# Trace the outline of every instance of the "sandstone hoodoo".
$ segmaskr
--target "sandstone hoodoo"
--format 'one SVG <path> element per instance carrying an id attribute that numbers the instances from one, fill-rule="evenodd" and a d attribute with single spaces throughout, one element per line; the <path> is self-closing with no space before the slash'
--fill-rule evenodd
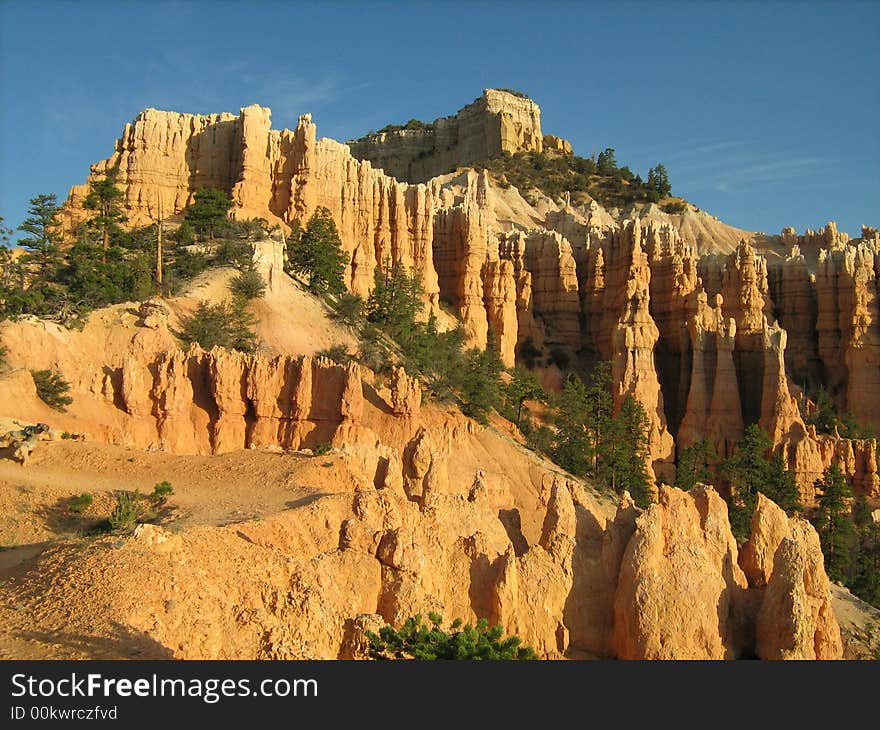
<path id="1" fill-rule="evenodd" d="M 252 104 L 233 114 L 197 115 L 147 109 L 126 126 L 109 159 L 97 163 L 60 208 L 44 208 L 46 246 L 0 259 L 0 436 L 39 433 L 23 466 L 0 450 L 0 500 L 24 483 L 34 520 L 0 519 L 3 542 L 39 544 L 64 531 L 115 550 L 90 550 L 63 538 L 39 554 L 16 557 L 0 590 L 0 647 L 4 656 L 113 658 L 130 650 L 165 658 L 364 658 L 373 632 L 431 612 L 472 623 L 485 618 L 545 658 L 702 659 L 831 659 L 860 655 L 863 642 L 851 610 L 840 622 L 842 585 L 876 605 L 879 486 L 876 429 L 880 428 L 880 234 L 869 226 L 853 240 L 834 226 L 771 236 L 730 227 L 672 193 L 664 166 L 652 168 L 645 181 L 617 163 L 610 147 L 595 159 L 578 157 L 567 139 L 543 131 L 536 101 L 510 89 L 488 89 L 453 116 L 389 126 L 346 144 L 318 136 L 311 114 L 301 114 L 292 129 L 272 129 L 270 109 Z M 150 511 L 109 537 L 100 531 L 123 506 L 139 505 L 161 472 L 171 480 Z M 119 642 L 69 642 L 64 636 L 117 634 Z"/>

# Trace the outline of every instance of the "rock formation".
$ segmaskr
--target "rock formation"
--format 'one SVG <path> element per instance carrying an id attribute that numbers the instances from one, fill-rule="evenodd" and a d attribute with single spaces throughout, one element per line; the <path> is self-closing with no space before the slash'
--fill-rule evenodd
<path id="1" fill-rule="evenodd" d="M 594 200 L 573 204 L 570 196 L 527 201 L 517 190 L 495 185 L 487 171 L 438 174 L 502 152 L 553 150 L 557 155 L 571 152 L 565 140 L 541 134 L 539 109 L 532 101 L 506 91 L 491 90 L 453 117 L 369 136 L 347 147 L 329 139 L 318 139 L 310 115 L 301 116 L 295 130 L 271 130 L 269 109 L 247 106 L 239 114 L 187 115 L 148 109 L 127 125 L 112 157 L 93 166 L 93 178 L 115 168 L 131 224 L 178 216 L 199 188 L 216 185 L 230 194 L 236 219 L 259 217 L 285 226 L 308 218 L 319 206 L 329 208 L 350 259 L 345 278 L 352 292 L 368 295 L 377 267 L 399 262 L 421 278 L 428 309 L 438 313 L 441 298 L 463 324 L 469 346 L 485 347 L 493 337 L 506 367 L 516 365 L 518 348 L 529 340 L 545 354 L 560 346 L 584 363 L 599 358 L 613 363 L 615 403 L 632 394 L 649 414 L 651 463 L 658 476 L 671 480 L 675 453 L 703 438 L 710 439 L 719 460 L 730 454 L 747 425 L 760 423 L 796 474 L 804 500 L 812 500 L 812 483 L 830 462 L 840 463 L 859 491 L 879 493 L 875 443 L 835 443 L 805 427 L 802 415 L 821 386 L 828 388 L 839 410 L 868 426 L 880 427 L 880 401 L 873 395 L 880 386 L 880 233 L 867 226 L 854 241 L 830 223 L 818 232 L 786 229 L 776 238 L 728 228 L 698 210 L 670 216 L 651 203 L 608 212 Z M 271 288 L 283 269 L 283 246 L 278 242 L 257 245 L 256 262 Z M 86 185 L 73 188 L 64 212 L 69 225 L 82 218 Z M 185 418 L 185 389 L 173 395 L 169 408 L 158 420 Z M 145 326 L 162 328 L 162 314 L 143 311 Z"/>
<path id="2" fill-rule="evenodd" d="M 452 116 L 438 119 L 429 124 L 407 126 L 374 133 L 348 143 L 355 158 L 366 160 L 395 178 L 410 182 L 422 182 L 472 163 L 487 160 L 503 152 L 542 151 L 546 139 L 550 148 L 561 153 L 571 153 L 571 146 L 565 139 L 542 136 L 539 107 L 531 99 L 502 90 L 486 89 L 481 96 Z"/>

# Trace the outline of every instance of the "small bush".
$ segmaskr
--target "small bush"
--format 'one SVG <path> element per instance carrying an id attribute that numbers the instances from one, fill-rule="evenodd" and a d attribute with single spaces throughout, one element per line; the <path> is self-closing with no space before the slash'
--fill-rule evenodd
<path id="1" fill-rule="evenodd" d="M 72 403 L 73 398 L 65 394 L 70 390 L 70 385 L 58 371 L 46 370 L 32 370 L 31 373 L 39 398 L 52 408 L 59 411 L 65 411 L 67 406 Z"/>
<path id="2" fill-rule="evenodd" d="M 116 493 L 116 505 L 108 520 L 110 530 L 117 533 L 124 533 L 132 531 L 136 525 L 144 517 L 144 511 L 142 503 L 142 496 L 139 492 L 121 491 Z"/>
<path id="3" fill-rule="evenodd" d="M 313 454 L 316 456 L 323 456 L 332 451 L 332 445 L 328 442 L 324 442 L 317 445 L 313 450 Z"/>
<path id="4" fill-rule="evenodd" d="M 150 496 L 150 500 L 157 505 L 163 505 L 167 500 L 167 498 L 173 494 L 173 487 L 171 483 L 166 480 L 155 485 L 153 491 Z"/>
<path id="5" fill-rule="evenodd" d="M 250 300 L 264 297 L 266 292 L 266 284 L 259 272 L 254 269 L 245 269 L 232 279 L 229 286 L 230 290 L 233 294 L 246 300 Z"/>
<path id="6" fill-rule="evenodd" d="M 362 298 L 358 295 L 346 292 L 340 295 L 334 306 L 335 314 L 336 318 L 348 325 L 353 326 L 360 324 L 363 320 L 364 302 Z"/>
<path id="7" fill-rule="evenodd" d="M 69 511 L 75 514 L 80 514 L 86 511 L 93 502 L 93 495 L 89 493 L 84 493 L 70 499 L 69 506 Z"/>
<path id="8" fill-rule="evenodd" d="M 530 660 L 538 659 L 533 649 L 522 645 L 521 638 L 514 636 L 503 638 L 502 626 L 497 625 L 490 628 L 486 619 L 479 619 L 474 627 L 469 624 L 463 626 L 460 619 L 453 622 L 448 632 L 442 629 L 442 617 L 434 613 L 428 613 L 430 626 L 418 615 L 407 619 L 399 630 L 389 626 L 383 627 L 378 634 L 367 631 L 370 658 L 380 660 L 395 659 L 442 660 Z"/>
<path id="9" fill-rule="evenodd" d="M 669 214 L 679 214 L 685 212 L 688 208 L 686 201 L 680 200 L 682 201 L 672 201 L 665 203 L 660 206 L 663 211 Z"/>
<path id="10" fill-rule="evenodd" d="M 214 263 L 219 264 L 232 266 L 244 270 L 251 266 L 253 262 L 253 250 L 251 246 L 247 241 L 230 239 L 224 239 L 217 247 L 214 256 Z"/>
<path id="11" fill-rule="evenodd" d="M 8 349 L 4 346 L 0 345 L 0 373 L 8 369 L 8 361 L 7 363 Z"/>

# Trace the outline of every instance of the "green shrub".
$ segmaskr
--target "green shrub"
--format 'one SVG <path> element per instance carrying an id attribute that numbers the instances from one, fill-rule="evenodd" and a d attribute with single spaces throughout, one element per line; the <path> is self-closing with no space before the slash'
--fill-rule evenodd
<path id="1" fill-rule="evenodd" d="M 132 531 L 138 522 L 142 520 L 144 513 L 142 501 L 142 496 L 139 492 L 119 491 L 116 495 L 116 505 L 108 520 L 110 530 L 117 533 L 126 533 Z"/>
<path id="2" fill-rule="evenodd" d="M 31 374 L 36 387 L 38 397 L 55 410 L 65 411 L 67 406 L 74 400 L 66 394 L 70 389 L 70 385 L 58 371 L 47 370 L 32 370 Z"/>
<path id="3" fill-rule="evenodd" d="M 167 500 L 167 498 L 173 494 L 173 487 L 171 483 L 166 480 L 155 485 L 153 491 L 150 496 L 150 500 L 157 505 L 163 505 Z"/>
<path id="4" fill-rule="evenodd" d="M 332 451 L 332 445 L 328 442 L 323 442 L 318 444 L 317 444 L 313 450 L 313 456 L 323 456 Z"/>
<path id="5" fill-rule="evenodd" d="M 335 313 L 335 317 L 344 323 L 350 326 L 354 326 L 363 322 L 365 301 L 359 296 L 352 293 L 347 292 L 341 294 L 333 306 Z"/>
<path id="6" fill-rule="evenodd" d="M 529 336 L 517 347 L 517 359 L 522 361 L 526 368 L 530 369 L 534 369 L 537 363 L 537 358 L 541 356 L 541 351 L 534 344 L 533 338 Z"/>
<path id="7" fill-rule="evenodd" d="M 253 262 L 253 249 L 247 241 L 232 239 L 224 239 L 217 246 L 213 258 L 213 263 L 220 265 L 227 265 L 244 270 L 251 266 Z"/>
<path id="8" fill-rule="evenodd" d="M 533 649 L 522 645 L 521 638 L 514 636 L 503 638 L 503 630 L 499 624 L 490 628 L 486 619 L 479 619 L 474 627 L 469 624 L 463 626 L 460 619 L 453 622 L 448 632 L 442 629 L 443 618 L 435 613 L 428 613 L 430 626 L 423 621 L 420 615 L 408 618 L 399 630 L 387 625 L 381 629 L 378 635 L 368 630 L 369 658 L 377 660 L 400 659 L 435 660 L 441 659 L 464 660 L 527 660 L 538 659 Z"/>
<path id="9" fill-rule="evenodd" d="M 259 272 L 251 268 L 242 271 L 232 279 L 229 286 L 230 290 L 236 297 L 240 297 L 246 300 L 250 300 L 264 297 L 266 290 L 266 284 Z"/>
<path id="10" fill-rule="evenodd" d="M 256 349 L 257 340 L 256 335 L 251 329 L 255 322 L 253 317 L 246 310 L 246 301 L 237 297 L 232 304 L 220 303 L 212 305 L 204 301 L 200 303 L 196 311 L 192 316 L 183 318 L 181 330 L 175 333 L 188 347 L 195 343 L 206 350 L 218 346 L 250 353 Z"/>
<path id="11" fill-rule="evenodd" d="M 661 206 L 661 209 L 668 214 L 680 214 L 687 210 L 687 202 L 683 201 L 672 201 L 665 203 Z"/>
<path id="12" fill-rule="evenodd" d="M 83 494 L 71 498 L 69 502 L 69 511 L 76 514 L 80 514 L 86 511 L 93 502 L 93 495 L 89 493 L 81 493 Z"/>
<path id="13" fill-rule="evenodd" d="M 308 289 L 315 295 L 335 294 L 340 295 L 347 291 L 344 280 L 345 270 L 350 258 L 349 254 L 343 250 L 341 240 L 335 223 L 329 210 L 324 206 L 317 208 L 304 229 L 300 226 L 293 227 L 287 243 L 288 258 L 291 269 L 296 273 L 308 277 Z"/>

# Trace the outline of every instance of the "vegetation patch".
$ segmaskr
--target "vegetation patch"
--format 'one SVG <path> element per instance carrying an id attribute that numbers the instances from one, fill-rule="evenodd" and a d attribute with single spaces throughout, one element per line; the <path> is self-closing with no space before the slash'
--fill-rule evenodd
<path id="1" fill-rule="evenodd" d="M 74 399 L 66 394 L 70 389 L 70 385 L 63 377 L 61 373 L 51 370 L 45 369 L 43 370 L 32 370 L 31 374 L 35 385 L 38 397 L 49 406 L 58 411 L 65 411 L 67 406 L 71 404 Z"/>
<path id="2" fill-rule="evenodd" d="M 487 619 L 479 619 L 475 626 L 464 624 L 460 619 L 455 620 L 446 631 L 442 628 L 443 618 L 435 613 L 428 613 L 429 623 L 425 623 L 420 615 L 409 617 L 399 629 L 388 626 L 383 627 L 378 634 L 370 631 L 366 633 L 369 643 L 369 658 L 376 660 L 403 659 L 430 660 L 527 660 L 538 659 L 533 649 L 522 645 L 522 640 L 516 636 L 504 637 L 501 625 L 489 627 Z"/>

